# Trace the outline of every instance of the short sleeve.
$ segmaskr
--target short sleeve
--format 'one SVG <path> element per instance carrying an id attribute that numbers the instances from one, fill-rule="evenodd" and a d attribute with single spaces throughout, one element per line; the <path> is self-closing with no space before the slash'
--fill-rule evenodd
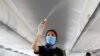
<path id="1" fill-rule="evenodd" d="M 35 54 L 39 54 L 43 53 L 44 49 L 43 46 L 38 46 L 39 48 L 38 52 L 36 52 L 34 51 Z"/>

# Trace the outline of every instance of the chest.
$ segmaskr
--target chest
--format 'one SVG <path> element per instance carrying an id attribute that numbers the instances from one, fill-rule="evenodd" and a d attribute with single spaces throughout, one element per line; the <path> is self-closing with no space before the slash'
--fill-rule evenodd
<path id="1" fill-rule="evenodd" d="M 41 56 L 58 56 L 56 52 L 56 50 L 46 50 L 41 54 L 39 55 Z"/>

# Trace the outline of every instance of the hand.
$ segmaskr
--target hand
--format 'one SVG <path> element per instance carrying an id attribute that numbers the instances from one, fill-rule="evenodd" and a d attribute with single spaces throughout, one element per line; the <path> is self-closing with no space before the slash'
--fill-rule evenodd
<path id="1" fill-rule="evenodd" d="M 41 35 L 44 29 L 46 22 L 47 21 L 42 20 L 39 25 L 38 28 L 38 34 L 40 34 Z"/>

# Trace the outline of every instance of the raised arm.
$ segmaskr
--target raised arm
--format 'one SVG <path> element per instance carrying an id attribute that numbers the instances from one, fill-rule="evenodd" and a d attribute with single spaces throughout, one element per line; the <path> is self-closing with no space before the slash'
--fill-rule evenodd
<path id="1" fill-rule="evenodd" d="M 32 45 L 32 49 L 36 52 L 40 49 L 39 48 L 37 45 L 38 43 L 38 39 L 40 35 L 41 35 L 43 31 L 47 20 L 45 19 L 41 21 L 38 27 L 38 30 L 35 35 L 34 38 Z"/>

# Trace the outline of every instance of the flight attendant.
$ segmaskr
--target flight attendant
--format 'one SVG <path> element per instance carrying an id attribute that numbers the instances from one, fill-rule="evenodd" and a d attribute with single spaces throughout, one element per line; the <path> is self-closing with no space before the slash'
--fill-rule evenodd
<path id="1" fill-rule="evenodd" d="M 38 46 L 37 43 L 38 45 L 38 39 L 42 32 L 45 26 L 47 20 L 46 19 L 42 21 L 41 21 L 38 27 L 38 30 L 35 36 L 34 35 L 34 40 L 32 45 L 32 49 L 33 49 L 35 54 L 39 54 L 39 56 L 64 56 L 63 51 L 64 50 L 62 50 L 56 46 L 57 36 L 57 32 L 53 29 L 49 29 L 46 34 L 45 37 L 46 44 L 42 46 Z"/>

